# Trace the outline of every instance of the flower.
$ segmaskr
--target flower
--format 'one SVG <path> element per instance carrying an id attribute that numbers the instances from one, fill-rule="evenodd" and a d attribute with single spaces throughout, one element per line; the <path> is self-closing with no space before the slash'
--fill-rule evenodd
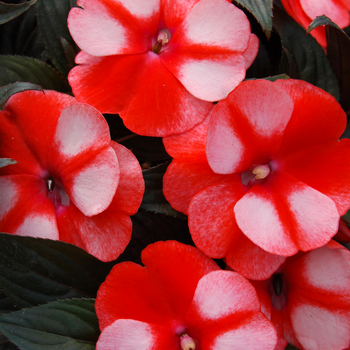
<path id="1" fill-rule="evenodd" d="M 95 307 L 102 332 L 96 346 L 96 350 L 119 349 L 137 350 L 156 349 L 182 350 L 257 349 L 261 350 L 274 349 L 276 344 L 276 332 L 272 325 L 260 311 L 260 305 L 253 286 L 236 272 L 220 270 L 216 264 L 197 249 L 174 241 L 158 242 L 147 247 L 142 253 L 143 267 L 132 262 L 126 262 L 115 265 L 98 291 Z"/>
<path id="2" fill-rule="evenodd" d="M 262 304 L 262 310 L 266 315 L 276 325 L 280 338 L 280 343 L 283 344 L 283 338 L 299 349 L 308 350 L 341 350 L 350 346 L 350 252 L 335 241 L 331 241 L 327 246 L 305 253 L 300 253 L 294 257 L 288 258 L 281 268 L 269 279 L 265 281 L 252 281 L 257 291 Z M 275 350 L 284 349 L 283 345 Z"/>
<path id="3" fill-rule="evenodd" d="M 350 17 L 349 13 L 350 9 L 350 2 L 346 0 L 335 1 L 331 0 L 321 0 L 317 1 L 303 0 L 281 0 L 282 3 L 287 13 L 298 23 L 306 29 L 307 29 L 310 24 L 317 16 L 326 15 L 342 29 L 350 25 Z M 327 45 L 325 30 L 324 26 L 312 29 L 311 33 L 319 43 L 321 46 L 326 47 Z"/>
<path id="4" fill-rule="evenodd" d="M 52 91 L 26 91 L 12 96 L 0 113 L 0 137 L 2 141 L 0 148 L 0 157 L 14 158 L 18 163 L 0 169 L 0 231 L 18 235 L 25 235 L 60 240 L 77 245 L 101 260 L 108 261 L 116 259 L 124 250 L 130 239 L 132 229 L 130 215 L 135 214 L 141 202 L 144 189 L 144 185 L 140 167 L 136 159 L 130 151 L 110 139 L 108 124 L 100 113 L 91 106 L 79 103 L 72 97 Z"/>
<path id="5" fill-rule="evenodd" d="M 119 113 L 127 127 L 138 134 L 149 136 L 164 136 L 183 132 L 191 129 L 203 121 L 212 107 L 211 101 L 221 100 L 244 79 L 246 68 L 250 66 L 256 56 L 259 43 L 257 37 L 251 33 L 249 22 L 244 13 L 226 0 L 200 0 L 182 1 L 158 0 L 136 1 L 78 0 L 77 5 L 82 8 L 74 8 L 69 12 L 68 25 L 72 37 L 82 50 L 76 57 L 76 63 L 80 65 L 72 69 L 68 78 L 77 100 L 91 104 L 103 113 Z M 234 23 L 234 31 L 229 29 Z"/>
<path id="6" fill-rule="evenodd" d="M 218 103 L 205 123 L 187 133 L 164 138 L 164 144 L 168 153 L 174 158 L 163 179 L 165 197 L 175 209 L 188 215 L 190 232 L 197 247 L 210 257 L 225 258 L 229 266 L 250 278 L 263 279 L 272 274 L 284 261 L 286 256 L 295 255 L 299 250 L 306 251 L 326 245 L 338 229 L 340 216 L 346 212 L 350 205 L 350 163 L 342 161 L 350 156 L 350 140 L 338 140 L 346 126 L 346 115 L 334 98 L 322 90 L 302 81 L 289 79 L 272 82 L 261 80 L 243 82 L 226 99 Z M 260 258 L 266 260 L 263 268 L 259 263 Z"/>

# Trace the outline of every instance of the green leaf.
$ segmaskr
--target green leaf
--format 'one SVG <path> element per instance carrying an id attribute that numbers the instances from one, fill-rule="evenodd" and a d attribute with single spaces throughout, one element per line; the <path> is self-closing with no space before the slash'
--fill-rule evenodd
<path id="1" fill-rule="evenodd" d="M 1 106 L 6 102 L 8 98 L 15 94 L 19 92 L 22 92 L 28 90 L 39 90 L 43 91 L 41 87 L 35 84 L 19 82 L 17 83 L 9 84 L 5 86 L 0 88 L 0 106 Z"/>
<path id="2" fill-rule="evenodd" d="M 272 28 L 272 14 L 273 0 L 235 0 L 235 2 L 239 4 L 248 10 L 257 20 L 260 24 L 265 33 L 266 37 L 270 39 Z"/>
<path id="3" fill-rule="evenodd" d="M 280 74 L 278 75 L 267 77 L 264 79 L 267 80 L 274 82 L 280 79 L 284 79 L 285 80 L 291 78 L 288 75 L 284 74 Z"/>
<path id="4" fill-rule="evenodd" d="M 280 72 L 285 73 L 292 78 L 304 80 L 312 84 L 321 88 L 334 96 L 339 101 L 339 87 L 336 77 L 322 48 L 311 35 L 306 35 L 306 31 L 282 10 L 278 6 L 274 10 L 274 24 L 280 36 L 285 55 L 282 67 Z"/>
<path id="5" fill-rule="evenodd" d="M 63 92 L 69 92 L 70 88 L 65 78 L 49 65 L 41 61 L 27 57 L 15 56 L 10 56 L 0 55 L 0 86 L 1 86 L 18 81 L 27 82 L 39 85 L 43 88 Z"/>
<path id="6" fill-rule="evenodd" d="M 350 92 L 350 39 L 344 31 L 335 27 L 330 25 L 326 25 L 327 49 L 327 56 L 338 80 L 340 89 L 340 97 L 339 101 L 342 107 L 349 116 L 350 114 L 350 98 L 349 100 Z"/>
<path id="7" fill-rule="evenodd" d="M 17 17 L 26 11 L 33 5 L 35 4 L 37 0 L 33 0 L 19 4 L 9 4 L 1 2 L 0 3 L 0 24 L 3 24 Z"/>
<path id="8" fill-rule="evenodd" d="M 116 262 L 129 261 L 133 261 L 142 265 L 141 258 L 141 253 L 148 245 L 159 241 L 172 240 L 176 240 L 185 244 L 194 245 L 191 236 L 189 232 L 187 220 L 180 218 L 171 216 L 164 214 L 158 214 L 140 209 L 137 214 L 131 217 L 133 227 L 131 240 L 125 251 L 119 257 Z"/>
<path id="9" fill-rule="evenodd" d="M 325 25 L 330 25 L 336 28 L 340 29 L 338 25 L 334 23 L 331 19 L 324 15 L 320 16 L 317 16 L 310 24 L 307 30 L 307 33 L 309 33 L 314 29 L 320 26 Z"/>
<path id="10" fill-rule="evenodd" d="M 60 39 L 63 38 L 73 47 L 75 47 L 75 43 L 71 37 L 67 25 L 67 20 L 68 14 L 71 8 L 76 2 L 72 2 L 71 0 L 38 0 L 36 6 L 39 29 L 45 43 L 46 48 L 55 67 L 66 77 L 70 69 L 70 65 L 65 54 L 65 50 Z"/>
<path id="11" fill-rule="evenodd" d="M 0 168 L 4 167 L 9 165 L 18 163 L 18 162 L 12 159 L 8 158 L 0 158 Z"/>
<path id="12" fill-rule="evenodd" d="M 100 285 L 110 271 L 111 265 L 103 263 L 78 247 L 62 242 L 30 237 L 24 237 L 6 234 L 0 234 L 0 288 L 13 304 L 20 308 L 34 306 L 50 301 L 67 298 L 94 297 Z"/>
<path id="13" fill-rule="evenodd" d="M 162 180 L 165 172 L 169 164 L 170 163 L 166 163 L 143 171 L 143 175 L 145 183 L 145 191 L 142 203 L 141 208 L 149 211 L 156 212 L 161 214 L 165 214 L 176 217 L 185 218 L 185 215 L 173 209 L 165 198 L 163 194 L 163 185 Z"/>
<path id="14" fill-rule="evenodd" d="M 75 350 L 93 350 L 99 335 L 98 321 L 94 309 L 94 300 L 79 299 L 55 301 L 54 302 L 0 316 L 0 331 L 22 350 L 50 350 L 54 349 Z"/>

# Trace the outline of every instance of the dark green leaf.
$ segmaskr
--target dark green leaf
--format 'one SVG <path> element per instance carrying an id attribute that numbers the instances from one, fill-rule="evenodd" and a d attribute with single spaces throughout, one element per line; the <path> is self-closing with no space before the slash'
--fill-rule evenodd
<path id="1" fill-rule="evenodd" d="M 65 49 L 62 44 L 61 39 L 62 37 L 73 47 L 75 47 L 75 43 L 71 37 L 67 25 L 67 20 L 68 14 L 73 4 L 71 0 L 38 0 L 36 6 L 39 29 L 45 43 L 46 48 L 55 67 L 65 76 L 67 76 L 70 69 L 70 64 L 67 60 L 65 53 Z"/>
<path id="2" fill-rule="evenodd" d="M 29 237 L 24 237 L 5 234 L 0 234 L 0 287 L 13 304 L 21 308 L 33 306 L 59 299 L 79 297 L 95 297 L 98 289 L 110 270 L 111 265 L 103 263 L 77 247 L 63 242 Z"/>
<path id="3" fill-rule="evenodd" d="M 120 256 L 117 260 L 117 262 L 128 261 L 133 261 L 142 265 L 141 258 L 141 253 L 148 245 L 159 241 L 172 240 L 176 240 L 185 244 L 194 245 L 189 232 L 187 221 L 184 219 L 163 214 L 159 214 L 150 212 L 140 209 L 137 214 L 131 217 L 133 225 L 133 228 L 131 240 L 125 251 Z"/>
<path id="4" fill-rule="evenodd" d="M 268 80 L 273 82 L 280 79 L 284 79 L 285 80 L 291 78 L 288 75 L 284 74 L 280 74 L 278 75 L 273 76 L 269 77 L 266 77 L 265 80 Z"/>
<path id="5" fill-rule="evenodd" d="M 18 162 L 12 159 L 8 158 L 0 158 L 0 168 L 4 167 L 9 165 L 18 163 Z"/>
<path id="6" fill-rule="evenodd" d="M 39 86 L 35 84 L 19 82 L 17 83 L 9 84 L 5 86 L 0 88 L 0 106 L 1 106 L 6 102 L 8 98 L 17 93 L 20 92 L 28 90 L 41 90 L 43 89 Z"/>
<path id="7" fill-rule="evenodd" d="M 72 45 L 65 39 L 63 38 L 61 38 L 61 42 L 64 52 L 68 66 L 69 69 L 72 69 L 75 65 L 75 60 L 76 52 Z"/>
<path id="8" fill-rule="evenodd" d="M 349 116 L 350 114 L 350 98 L 349 100 L 350 92 L 350 39 L 345 32 L 335 27 L 330 25 L 326 25 L 327 49 L 327 56 L 334 71 L 337 77 L 339 83 L 340 91 L 340 97 L 339 101 L 342 107 Z"/>
<path id="9" fill-rule="evenodd" d="M 17 17 L 26 11 L 33 5 L 35 4 L 37 0 L 33 0 L 19 4 L 9 4 L 1 2 L 0 3 L 0 24 L 3 24 Z"/>
<path id="10" fill-rule="evenodd" d="M 321 47 L 311 35 L 306 35 L 306 31 L 277 6 L 274 11 L 274 23 L 277 30 L 280 35 L 283 48 L 286 54 L 284 64 L 281 68 L 281 73 L 285 73 L 292 78 L 304 80 L 323 89 L 334 96 L 339 101 L 339 89 L 337 80 L 325 54 Z"/>
<path id="11" fill-rule="evenodd" d="M 27 57 L 15 56 L 8 56 L 0 55 L 0 87 L 17 81 L 28 82 L 39 85 L 43 88 L 64 92 L 69 92 L 70 88 L 65 78 L 49 65 L 41 61 Z"/>
<path id="12" fill-rule="evenodd" d="M 98 321 L 94 309 L 94 300 L 80 299 L 74 299 L 72 300 L 63 300 L 50 303 L 0 316 L 0 331 L 22 350 L 50 350 L 54 349 L 75 350 L 93 350 L 99 335 Z"/>
<path id="13" fill-rule="evenodd" d="M 260 24 L 265 33 L 265 34 L 268 39 L 271 35 L 272 25 L 272 14 L 273 0 L 235 0 L 235 2 L 239 4 L 245 8 L 250 11 Z"/>
<path id="14" fill-rule="evenodd" d="M 309 33 L 314 29 L 320 26 L 325 25 L 330 25 L 336 28 L 340 29 L 338 25 L 334 23 L 331 19 L 324 15 L 320 16 L 317 16 L 310 24 L 307 30 L 307 33 Z"/>
<path id="15" fill-rule="evenodd" d="M 163 176 L 169 164 L 167 163 L 143 171 L 143 175 L 145 183 L 145 191 L 142 203 L 141 208 L 149 211 L 156 212 L 162 214 L 166 214 L 171 216 L 185 218 L 185 215 L 173 209 L 165 198 L 163 194 L 163 184 L 162 182 Z"/>

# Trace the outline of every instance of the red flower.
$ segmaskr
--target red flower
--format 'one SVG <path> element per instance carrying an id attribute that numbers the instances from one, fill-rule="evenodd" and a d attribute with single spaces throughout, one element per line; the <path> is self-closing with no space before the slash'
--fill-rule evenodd
<path id="1" fill-rule="evenodd" d="M 347 0 L 281 0 L 286 12 L 298 23 L 306 29 L 307 29 L 310 24 L 317 16 L 326 15 L 342 29 L 350 25 L 350 17 L 349 13 L 350 9 L 350 2 Z M 311 33 L 323 48 L 327 46 L 325 31 L 325 27 L 319 27 L 311 31 Z"/>
<path id="2" fill-rule="evenodd" d="M 141 170 L 137 160 L 129 150 L 111 140 L 108 125 L 102 115 L 96 109 L 84 104 L 80 104 L 72 97 L 52 91 L 28 91 L 12 96 L 0 113 L 0 157 L 14 158 L 18 163 L 0 169 L 0 231 L 20 235 L 59 239 L 77 245 L 103 261 L 114 260 L 121 254 L 130 240 L 131 232 L 131 224 L 130 215 L 135 214 L 141 202 L 144 188 Z"/>
<path id="3" fill-rule="evenodd" d="M 128 128 L 139 134 L 153 136 L 162 136 L 179 133 L 189 130 L 203 121 L 212 107 L 211 101 L 221 100 L 244 79 L 246 70 L 255 58 L 258 48 L 258 39 L 251 34 L 249 22 L 244 13 L 226 0 L 158 0 L 136 1 L 78 0 L 77 5 L 83 8 L 72 8 L 68 18 L 68 26 L 73 38 L 83 51 L 78 54 L 76 61 L 79 65 L 70 72 L 69 81 L 78 100 L 91 104 L 103 113 L 119 113 Z M 227 30 L 234 23 L 234 30 Z"/>
<path id="4" fill-rule="evenodd" d="M 283 338 L 300 349 L 311 350 L 341 350 L 350 346 L 350 252 L 338 243 L 331 241 L 327 246 L 305 253 L 300 253 L 294 257 L 288 258 L 283 266 L 267 281 L 252 281 L 257 291 L 262 304 L 262 310 L 266 315 L 275 324 L 279 334 L 281 347 L 276 348 L 276 350 L 284 349 L 283 344 Z"/>
<path id="5" fill-rule="evenodd" d="M 240 349 L 261 350 L 274 349 L 276 344 L 276 331 L 260 311 L 260 305 L 254 289 L 245 278 L 234 272 L 220 270 L 214 262 L 194 247 L 184 245 L 175 241 L 156 243 L 147 247 L 142 254 L 143 267 L 131 262 L 126 262 L 116 265 L 98 291 L 95 307 L 102 333 L 97 343 L 96 350 L 114 349 L 119 350 L 148 350 L 153 349 L 182 350 L 219 350 Z"/>
<path id="6" fill-rule="evenodd" d="M 350 205 L 350 163 L 342 161 L 350 156 L 350 140 L 338 141 L 346 125 L 346 115 L 334 98 L 322 90 L 302 81 L 292 80 L 280 80 L 274 83 L 262 80 L 244 82 L 231 93 L 227 99 L 218 103 L 211 114 L 209 121 L 187 133 L 164 138 L 165 148 L 174 159 L 164 177 L 164 194 L 173 207 L 189 215 L 189 228 L 196 246 L 209 256 L 215 258 L 225 257 L 230 267 L 251 278 L 257 279 L 266 278 L 277 269 L 287 256 L 295 255 L 299 250 L 306 251 L 325 245 L 338 230 L 340 215 L 344 215 Z M 260 258 L 268 261 L 263 270 L 259 264 Z"/>

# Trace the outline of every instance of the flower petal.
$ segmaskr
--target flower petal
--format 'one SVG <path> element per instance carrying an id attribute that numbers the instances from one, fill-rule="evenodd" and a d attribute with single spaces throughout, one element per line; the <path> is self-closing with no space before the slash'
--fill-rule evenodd
<path id="1" fill-rule="evenodd" d="M 138 161 L 131 151 L 119 144 L 112 141 L 111 146 L 114 150 L 117 156 L 120 170 L 120 176 L 118 185 L 113 202 L 114 207 L 117 208 L 127 215 L 135 215 L 141 204 L 143 196 L 145 185 L 142 174 L 142 171 Z"/>
<path id="2" fill-rule="evenodd" d="M 300 0 L 301 6 L 310 19 L 312 20 L 321 15 L 325 15 L 331 19 L 334 22 L 341 28 L 345 28 L 350 24 L 349 5 L 347 10 L 344 5 L 339 5 L 336 0 L 335 1 L 329 0 Z"/>
<path id="3" fill-rule="evenodd" d="M 249 42 L 249 45 L 247 49 L 244 53 L 245 64 L 245 68 L 247 69 L 251 66 L 257 55 L 259 48 L 259 40 L 257 36 L 253 34 L 251 34 Z"/>
<path id="4" fill-rule="evenodd" d="M 276 332 L 272 325 L 260 311 L 260 304 L 254 288 L 248 281 L 237 273 L 229 271 L 216 271 L 208 274 L 199 281 L 186 321 L 191 334 L 199 340 L 202 349 L 220 350 L 237 349 L 274 349 L 276 342 Z"/>
<path id="5" fill-rule="evenodd" d="M 0 176 L 0 231 L 23 236 L 28 236 L 55 239 L 59 239 L 59 233 L 57 227 L 54 207 L 51 201 L 45 195 L 47 191 L 45 187 L 45 182 L 40 178 L 30 175 L 16 175 L 12 176 Z"/>
<path id="6" fill-rule="evenodd" d="M 263 249 L 273 254 L 288 256 L 295 254 L 299 249 L 305 251 L 325 245 L 337 231 L 339 222 L 339 214 L 334 202 L 326 196 L 287 174 L 276 172 L 269 175 L 268 181 L 261 185 L 255 185 L 235 206 L 234 210 L 238 226 L 248 238 Z"/>
<path id="7" fill-rule="evenodd" d="M 138 87 L 128 105 L 120 114 L 126 126 L 131 130 L 139 134 L 149 136 L 164 136 L 186 132 L 203 121 L 212 108 L 212 103 L 202 101 L 190 94 L 164 65 L 159 56 L 151 52 L 144 54 L 145 63 L 139 74 Z"/>
<path id="8" fill-rule="evenodd" d="M 242 233 L 239 238 L 235 243 L 234 248 L 229 253 L 226 258 L 226 262 L 228 266 L 242 275 L 247 278 L 255 280 L 261 280 L 268 279 L 282 264 L 286 259 L 285 257 L 268 253 L 252 242 Z"/>
<path id="9" fill-rule="evenodd" d="M 245 62 L 243 53 L 247 50 L 251 32 L 249 22 L 243 12 L 225 0 L 201 0 L 193 7 L 172 37 L 168 49 L 163 51 L 161 57 L 164 63 L 182 83 L 188 91 L 198 98 L 208 101 L 216 101 L 224 98 L 245 78 Z M 235 31 L 226 31 L 232 23 L 235 23 Z"/>
<path id="10" fill-rule="evenodd" d="M 43 169 L 47 169 L 49 144 L 51 146 L 57 121 L 63 108 L 64 108 L 77 101 L 73 97 L 53 91 L 39 91 L 29 90 L 14 95 L 8 100 L 4 108 L 5 115 L 8 115 L 12 123 L 16 124 L 22 139 Z M 12 142 L 22 142 L 17 139 Z M 13 152 L 17 149 L 16 145 Z M 15 152 L 12 157 L 15 158 Z"/>
<path id="11" fill-rule="evenodd" d="M 104 350 L 108 349 L 119 350 L 151 350 L 156 349 L 179 350 L 179 337 L 168 328 L 157 325 L 140 322 L 136 320 L 121 319 L 116 321 L 104 329 L 101 334 L 96 345 L 96 350 Z"/>
<path id="12" fill-rule="evenodd" d="M 169 166 L 163 178 L 163 192 L 165 197 L 169 202 L 173 208 L 188 215 L 188 207 L 193 197 L 202 190 L 210 186 L 227 182 L 228 181 L 239 181 L 239 176 L 235 174 L 229 176 L 225 175 L 215 174 L 206 163 L 185 162 L 174 160 Z"/>
<path id="13" fill-rule="evenodd" d="M 173 314 L 177 317 L 183 320 L 191 303 L 198 282 L 203 276 L 212 271 L 219 269 L 217 265 L 210 259 L 196 248 L 182 244 L 176 241 L 168 241 L 166 242 L 159 242 L 148 246 L 142 253 L 142 262 L 146 265 L 148 273 L 152 280 L 160 284 L 173 309 Z"/>
<path id="14" fill-rule="evenodd" d="M 76 156 L 75 163 L 85 153 L 96 153 L 103 149 L 108 147 L 110 143 L 110 133 L 108 125 L 101 113 L 91 106 L 84 104 L 73 104 L 63 109 L 57 123 L 57 126 L 55 131 L 53 148 L 57 149 L 58 157 L 64 158 L 64 162 L 71 162 Z M 53 158 L 57 154 L 51 154 Z"/>
<path id="15" fill-rule="evenodd" d="M 345 129 L 346 125 L 346 115 L 335 98 L 321 89 L 304 81 L 291 79 L 286 80 L 280 79 L 274 83 L 284 89 L 290 96 L 293 100 L 294 106 L 292 117 L 286 128 L 279 156 L 284 157 L 292 153 L 299 151 L 317 147 L 331 141 L 334 142 L 338 141 Z"/>
<path id="16" fill-rule="evenodd" d="M 240 182 L 229 182 L 227 183 L 214 185 L 206 188 L 194 196 L 188 209 L 189 215 L 189 227 L 192 238 L 196 246 L 207 255 L 214 258 L 221 258 L 228 255 L 231 250 L 235 248 L 235 243 L 239 238 L 242 233 L 238 227 L 234 217 L 233 209 L 238 200 L 246 194 L 246 188 Z"/>
<path id="17" fill-rule="evenodd" d="M 101 213 L 90 217 L 85 216 L 77 209 L 71 205 L 70 214 L 85 250 L 100 260 L 106 262 L 114 260 L 118 258 L 120 254 L 124 251 L 129 242 L 131 237 L 132 225 L 131 220 L 129 216 L 119 211 L 118 205 L 113 200 L 109 207 Z"/>
<path id="18" fill-rule="evenodd" d="M 133 319 L 149 323 L 176 328 L 179 322 L 183 322 L 185 315 L 190 304 L 197 284 L 200 278 L 207 273 L 220 268 L 216 264 L 197 249 L 174 241 L 158 242 L 147 247 L 142 254 L 142 260 L 146 268 L 130 262 L 125 262 L 114 266 L 111 272 L 99 289 L 96 301 L 96 310 L 102 330 L 117 319 L 122 318 Z"/>
<path id="19" fill-rule="evenodd" d="M 83 214 L 87 216 L 97 215 L 106 209 L 110 204 L 115 194 L 119 178 L 119 168 L 117 158 L 114 150 L 110 147 L 108 147 L 92 159 L 83 167 L 79 167 L 75 169 L 65 169 L 65 173 L 62 174 L 61 180 L 70 198 Z"/>
<path id="20" fill-rule="evenodd" d="M 82 50 L 94 56 L 104 56 L 145 52 L 149 48 L 151 36 L 155 33 L 159 19 L 159 0 L 139 1 L 120 0 L 111 2 L 106 0 L 97 0 L 93 1 L 83 0 L 79 0 L 76 4 L 82 8 L 73 7 L 68 15 L 68 27 L 73 38 Z"/>
<path id="21" fill-rule="evenodd" d="M 292 115 L 293 105 L 291 98 L 278 86 L 266 80 L 257 80 L 242 83 L 229 95 L 227 99 L 218 103 L 211 114 L 208 131 L 206 152 L 209 164 L 215 173 L 228 174 L 247 170 L 253 163 L 264 164 L 275 157 L 282 142 L 284 131 Z"/>

